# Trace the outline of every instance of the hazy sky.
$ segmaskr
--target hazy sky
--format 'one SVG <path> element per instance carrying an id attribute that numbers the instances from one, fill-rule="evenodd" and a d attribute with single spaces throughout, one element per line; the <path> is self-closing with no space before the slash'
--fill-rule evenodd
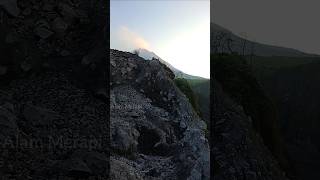
<path id="1" fill-rule="evenodd" d="M 111 48 L 127 51 L 131 51 L 137 48 L 144 48 L 154 52 L 160 57 L 175 67 L 186 73 L 203 77 L 210 77 L 210 0 L 148 0 L 111 0 L 111 21 L 110 19 Z"/>
<path id="2" fill-rule="evenodd" d="M 237 34 L 246 34 L 249 39 L 264 43 L 293 48 L 301 50 L 306 52 L 320 54 L 320 23 L 319 19 L 320 15 L 320 0 L 214 0 L 210 3 L 213 7 L 211 17 L 212 21 L 232 31 Z"/>

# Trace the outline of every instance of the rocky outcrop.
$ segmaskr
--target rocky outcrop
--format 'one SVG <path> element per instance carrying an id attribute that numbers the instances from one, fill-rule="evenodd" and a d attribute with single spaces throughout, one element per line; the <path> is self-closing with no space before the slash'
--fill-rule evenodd
<path id="1" fill-rule="evenodd" d="M 107 38 L 106 37 L 107 30 L 106 26 L 107 12 L 106 2 L 102 0 L 87 1 L 83 0 L 77 0 L 73 1 L 65 0 L 58 1 L 48 0 L 39 1 L 39 0 L 28 1 L 18 0 L 0 0 L 0 54 L 1 58 L 0 63 L 0 78 L 1 84 L 12 80 L 18 77 L 22 77 L 31 72 L 40 71 L 53 64 L 68 61 L 75 58 L 80 59 L 90 59 L 85 61 L 95 62 L 101 58 L 101 53 L 96 53 L 105 47 Z M 87 64 L 93 66 L 92 64 Z"/>
<path id="2" fill-rule="evenodd" d="M 111 142 L 111 177 L 118 177 L 124 175 L 132 179 L 209 179 L 209 172 L 210 168 L 209 163 L 209 147 L 208 142 L 205 136 L 206 124 L 199 118 L 186 98 L 174 84 L 167 71 L 157 59 L 147 61 L 133 54 L 115 50 L 111 50 L 110 59 L 111 81 L 110 106 L 111 120 L 110 118 Z"/>
<path id="3" fill-rule="evenodd" d="M 63 178 L 92 177 L 107 177 L 108 151 L 108 145 L 109 139 L 108 130 L 107 113 L 106 109 L 107 105 L 106 101 L 95 97 L 91 91 L 80 88 L 72 82 L 71 78 L 59 72 L 52 71 L 42 74 L 37 77 L 31 77 L 13 81 L 4 91 L 0 93 L 0 127 L 1 153 L 0 157 L 2 164 L 1 169 L 2 177 L 26 178 L 29 177 L 33 179 Z"/>
<path id="4" fill-rule="evenodd" d="M 107 120 L 108 112 L 108 105 L 106 88 L 107 62 L 106 38 L 105 34 L 106 29 L 107 9 L 104 1 L 96 0 L 91 1 L 81 0 L 63 0 L 59 1 L 45 0 L 41 1 L 37 0 L 28 1 L 18 0 L 2 0 L 0 4 L 0 143 L 0 179 L 80 179 L 100 178 L 105 180 L 108 176 L 109 150 L 109 124 Z"/>

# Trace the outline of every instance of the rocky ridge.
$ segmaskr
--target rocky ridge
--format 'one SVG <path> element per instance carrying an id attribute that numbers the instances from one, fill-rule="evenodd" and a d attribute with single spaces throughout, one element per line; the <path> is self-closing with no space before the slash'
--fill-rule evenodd
<path id="1" fill-rule="evenodd" d="M 156 59 L 147 61 L 134 54 L 119 51 L 115 50 L 111 50 L 110 54 L 111 88 L 110 98 L 111 156 L 111 178 L 120 179 L 123 175 L 135 179 L 209 179 L 210 166 L 209 159 L 209 148 L 208 141 L 205 136 L 206 124 L 196 115 L 187 99 L 174 84 L 172 78 L 170 70 L 166 68 Z"/>

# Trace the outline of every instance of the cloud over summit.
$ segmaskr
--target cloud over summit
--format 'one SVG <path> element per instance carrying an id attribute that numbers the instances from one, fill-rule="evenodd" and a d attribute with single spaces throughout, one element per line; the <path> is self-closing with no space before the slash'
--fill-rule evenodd
<path id="1" fill-rule="evenodd" d="M 138 34 L 134 32 L 127 27 L 125 26 L 121 26 L 118 30 L 114 40 L 116 42 L 117 46 L 117 47 L 121 47 L 121 49 L 124 49 L 128 51 L 132 51 L 132 50 L 140 48 L 149 49 L 150 47 L 149 43 L 142 37 Z"/>

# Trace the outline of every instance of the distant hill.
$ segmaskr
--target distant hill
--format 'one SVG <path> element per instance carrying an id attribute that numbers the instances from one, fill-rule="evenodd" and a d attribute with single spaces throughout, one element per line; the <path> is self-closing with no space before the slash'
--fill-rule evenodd
<path id="1" fill-rule="evenodd" d="M 230 53 L 230 49 L 231 50 L 236 53 L 243 55 L 249 55 L 253 52 L 257 56 L 271 56 L 292 57 L 319 57 L 319 55 L 305 53 L 295 49 L 268 45 L 256 42 L 251 41 L 240 37 L 236 35 L 232 32 L 216 24 L 211 23 L 211 51 L 213 52 L 217 51 L 220 53 Z"/>
<path id="2" fill-rule="evenodd" d="M 176 68 L 172 66 L 172 65 L 161 58 L 153 52 L 145 49 L 140 48 L 135 50 L 139 56 L 147 60 L 151 60 L 153 58 L 159 59 L 159 61 L 166 65 L 169 69 L 174 72 L 176 78 L 193 79 L 204 79 L 204 78 L 187 74 Z"/>

